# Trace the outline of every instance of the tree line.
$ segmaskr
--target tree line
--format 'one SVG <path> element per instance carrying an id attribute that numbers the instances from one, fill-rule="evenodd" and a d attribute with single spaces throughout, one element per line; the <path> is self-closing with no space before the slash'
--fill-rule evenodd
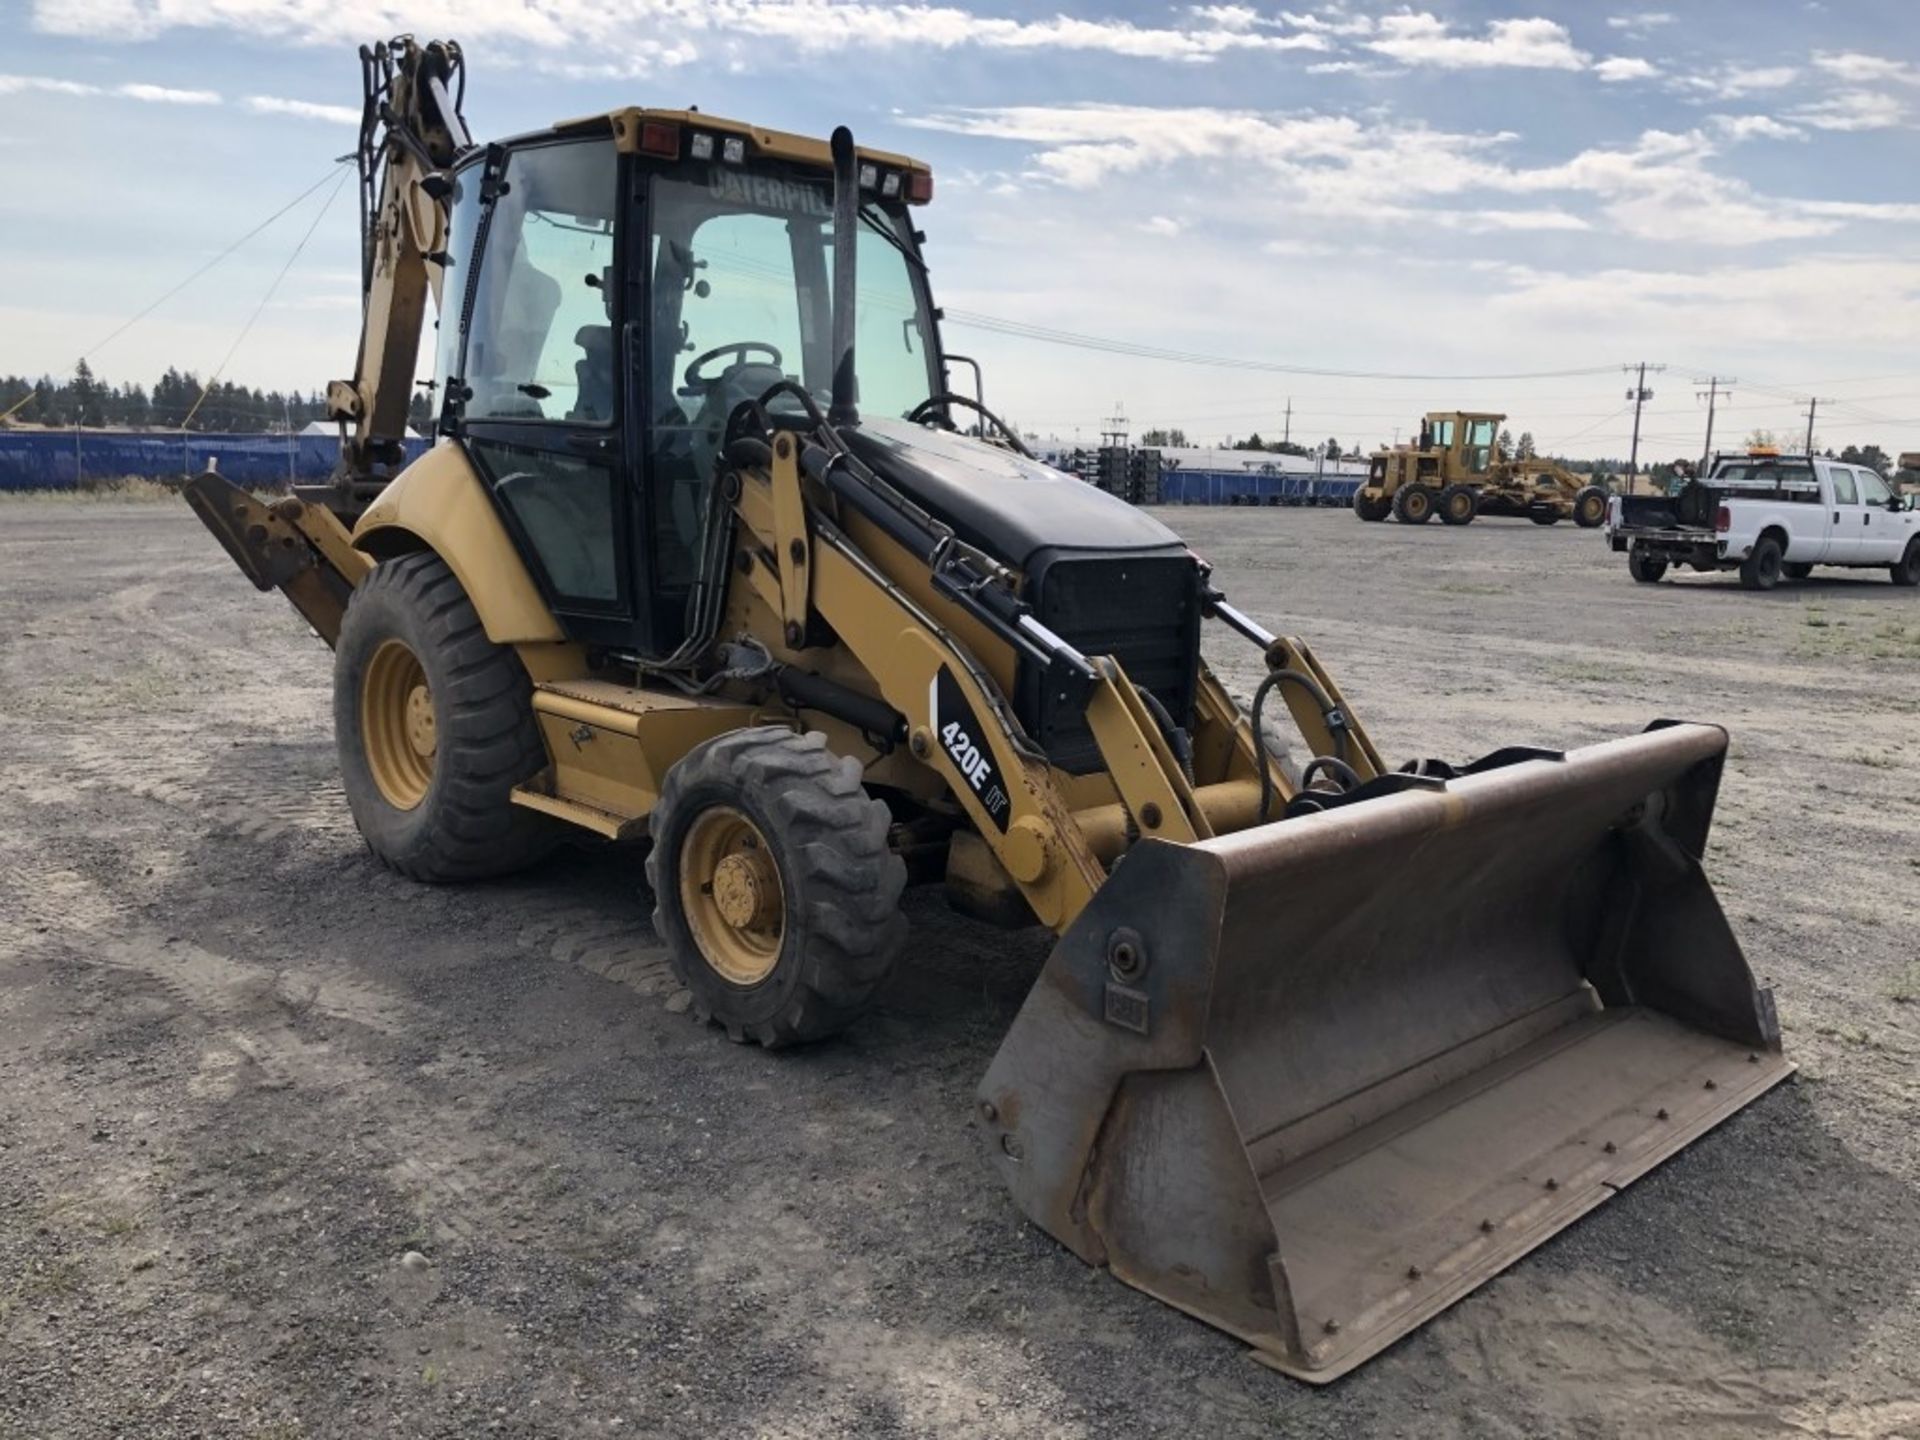
<path id="1" fill-rule="evenodd" d="M 10 415 L 9 424 L 57 428 L 178 429 L 191 418 L 192 429 L 238 433 L 285 433 L 328 418 L 323 392 L 265 390 L 222 379 L 207 389 L 196 372 L 170 366 L 150 388 L 136 382 L 118 384 L 99 378 L 82 359 L 70 379 L 0 375 L 0 415 Z M 431 413 L 425 395 L 416 393 L 411 404 L 411 420 L 422 429 L 431 422 Z"/>

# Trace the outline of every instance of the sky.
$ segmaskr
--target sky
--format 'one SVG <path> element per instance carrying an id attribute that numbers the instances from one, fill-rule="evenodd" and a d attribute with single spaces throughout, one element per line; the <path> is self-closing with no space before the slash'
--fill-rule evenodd
<path id="1" fill-rule="evenodd" d="M 1558 454 L 1624 456 L 1632 420 L 1623 365 L 1650 362 L 1642 459 L 1699 453 L 1708 377 L 1730 378 L 1716 433 L 1803 435 L 1806 397 L 1819 396 L 1818 443 L 1920 450 L 1920 0 L 1675 0 L 1661 8 L 1592 3 L 1206 4 L 833 0 L 0 0 L 0 372 L 68 374 L 82 354 L 102 377 L 150 382 L 168 364 L 268 387 L 313 389 L 351 372 L 359 321 L 353 189 L 328 177 L 355 140 L 359 43 L 404 31 L 460 39 L 469 58 L 468 121 L 477 138 L 512 134 L 621 104 L 688 106 L 810 134 L 848 123 L 863 143 L 908 152 L 933 164 L 937 199 L 920 216 L 949 347 L 982 360 L 988 403 L 1030 432 L 1092 442 L 1117 412 L 1131 432 L 1177 424 L 1199 444 L 1258 433 L 1365 447 L 1409 435 L 1425 409 L 1496 408 Z M 124 331 L 122 324 L 318 181 L 320 187 L 206 274 Z M 1101 341 L 1097 348 L 1010 332 L 1009 325 Z"/>

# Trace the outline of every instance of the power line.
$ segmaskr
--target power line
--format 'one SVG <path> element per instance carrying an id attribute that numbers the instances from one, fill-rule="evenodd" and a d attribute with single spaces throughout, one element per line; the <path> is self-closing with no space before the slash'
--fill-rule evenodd
<path id="1" fill-rule="evenodd" d="M 234 241 L 204 264 L 117 327 L 104 338 L 82 352 L 81 359 L 91 357 L 230 256 L 243 245 L 266 229 L 316 191 L 345 166 L 351 157 L 336 162 L 325 174 L 272 214 Z"/>
<path id="2" fill-rule="evenodd" d="M 314 217 L 220 362 L 210 375 L 196 401 L 181 422 L 180 428 L 184 431 L 257 321 L 313 235 L 345 183 L 349 175 L 342 169 L 339 180 L 318 209 Z"/>

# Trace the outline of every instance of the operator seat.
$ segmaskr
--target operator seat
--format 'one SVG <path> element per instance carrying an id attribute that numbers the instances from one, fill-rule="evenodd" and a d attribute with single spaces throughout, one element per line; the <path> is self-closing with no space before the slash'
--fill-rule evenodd
<path id="1" fill-rule="evenodd" d="M 576 330 L 574 339 L 582 352 L 582 358 L 575 363 L 577 393 L 575 405 L 566 418 L 579 423 L 608 423 L 613 419 L 615 382 L 613 331 L 611 325 L 583 325 Z"/>

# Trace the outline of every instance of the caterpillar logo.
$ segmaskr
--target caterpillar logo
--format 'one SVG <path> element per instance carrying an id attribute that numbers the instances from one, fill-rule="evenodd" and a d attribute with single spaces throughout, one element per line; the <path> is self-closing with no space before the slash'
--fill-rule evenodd
<path id="1" fill-rule="evenodd" d="M 957 682 L 944 665 L 936 674 L 930 686 L 930 721 L 946 754 L 1000 831 L 1006 832 L 1010 812 L 1010 796 L 990 751 L 981 740 L 984 732 Z"/>

